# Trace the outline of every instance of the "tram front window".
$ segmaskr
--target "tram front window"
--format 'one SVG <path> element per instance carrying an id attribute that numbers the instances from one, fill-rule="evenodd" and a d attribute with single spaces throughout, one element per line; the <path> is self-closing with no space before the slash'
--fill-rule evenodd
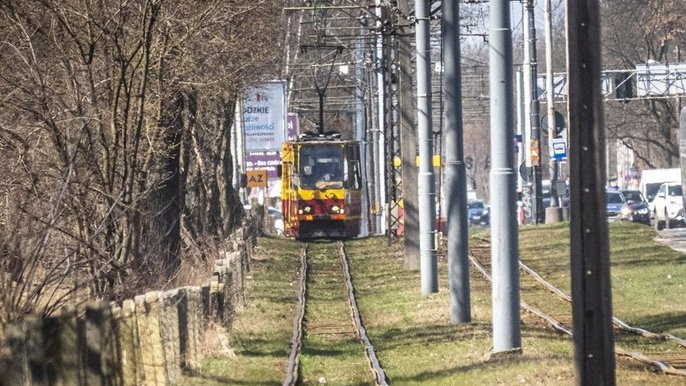
<path id="1" fill-rule="evenodd" d="M 334 189 L 343 187 L 344 173 L 342 165 L 343 159 L 342 147 L 334 145 L 328 146 L 302 146 L 300 153 L 300 174 L 301 188 L 308 189 Z"/>

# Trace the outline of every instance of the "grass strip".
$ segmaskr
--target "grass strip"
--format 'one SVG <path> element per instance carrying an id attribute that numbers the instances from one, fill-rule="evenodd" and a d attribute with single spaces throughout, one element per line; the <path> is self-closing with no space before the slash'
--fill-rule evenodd
<path id="1" fill-rule="evenodd" d="M 362 319 L 392 385 L 574 385 L 573 343 L 571 339 L 554 332 L 525 315 L 522 327 L 523 354 L 494 358 L 490 357 L 492 341 L 491 322 L 491 287 L 473 269 L 470 273 L 472 323 L 460 325 L 448 324 L 447 274 L 444 251 L 439 254 L 439 294 L 421 296 L 419 272 L 406 270 L 399 244 L 387 245 L 386 238 L 371 238 L 347 243 L 347 249 Z M 261 239 L 260 244 L 260 260 L 255 265 L 248 308 L 240 316 L 230 340 L 237 357 L 216 356 L 206 362 L 203 371 L 205 383 L 187 382 L 183 384 L 280 384 L 288 352 L 296 288 L 291 287 L 296 277 L 298 245 L 292 241 Z M 663 332 L 683 337 L 685 333 L 686 308 L 683 304 L 686 267 L 684 256 L 653 240 L 656 235 L 652 229 L 635 224 L 613 223 L 610 227 L 614 312 L 625 322 L 657 332 Z M 315 384 L 323 376 L 329 384 L 370 384 L 371 380 L 359 342 L 351 333 L 341 332 L 327 338 L 318 334 L 310 335 L 307 384 Z M 520 232 L 520 256 L 527 265 L 553 284 L 569 294 L 569 223 L 551 225 L 523 226 Z M 617 361 L 617 385 L 684 385 L 684 377 L 659 375 L 651 367 L 621 357 Z M 320 305 L 313 306 L 310 322 L 316 322 L 326 329 L 328 319 L 349 316 L 348 312 L 333 305 L 335 296 L 344 297 L 342 285 L 322 276 L 314 285 L 321 286 Z M 316 249 L 324 245 L 315 247 L 317 269 L 327 270 L 328 260 Z M 339 264 L 333 252 L 329 258 L 332 264 Z M 338 367 L 345 376 L 331 375 Z M 644 347 L 636 345 L 635 349 L 650 350 L 652 346 Z M 487 231 L 475 236 L 488 237 Z"/>

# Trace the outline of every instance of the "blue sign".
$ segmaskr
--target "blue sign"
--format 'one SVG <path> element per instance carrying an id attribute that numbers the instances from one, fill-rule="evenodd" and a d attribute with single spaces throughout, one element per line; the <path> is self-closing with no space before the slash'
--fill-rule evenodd
<path id="1" fill-rule="evenodd" d="M 551 157 L 559 161 L 567 158 L 567 145 L 565 140 L 561 138 L 557 138 L 552 140 L 550 144 L 551 148 Z"/>

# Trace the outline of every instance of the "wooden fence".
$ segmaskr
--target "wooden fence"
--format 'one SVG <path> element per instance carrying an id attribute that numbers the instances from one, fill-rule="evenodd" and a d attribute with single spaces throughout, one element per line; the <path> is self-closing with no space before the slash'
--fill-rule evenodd
<path id="1" fill-rule="evenodd" d="M 101 301 L 91 302 L 77 309 L 64 308 L 49 317 L 29 316 L 20 324 L 9 326 L 2 347 L 4 351 L 0 363 L 0 385 L 14 386 L 31 385 L 164 385 L 176 384 L 180 379 L 182 370 L 192 372 L 197 371 L 204 356 L 204 333 L 210 321 L 230 328 L 237 312 L 244 306 L 246 275 L 249 270 L 250 255 L 257 231 L 254 218 L 232 235 L 230 242 L 232 251 L 225 254 L 224 258 L 216 261 L 212 278 L 201 287 L 185 287 L 167 291 L 153 291 L 125 301 L 120 305 Z"/>

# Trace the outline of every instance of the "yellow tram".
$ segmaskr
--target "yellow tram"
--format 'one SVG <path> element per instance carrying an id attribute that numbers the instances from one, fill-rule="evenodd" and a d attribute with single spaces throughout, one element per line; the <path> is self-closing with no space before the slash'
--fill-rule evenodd
<path id="1" fill-rule="evenodd" d="M 356 237 L 360 233 L 362 189 L 362 181 L 360 159 L 360 146 L 358 141 L 344 140 L 336 136 L 308 135 L 300 138 L 296 141 L 285 142 L 282 147 L 281 159 L 282 199 L 282 210 L 285 236 L 305 239 L 319 237 Z"/>

